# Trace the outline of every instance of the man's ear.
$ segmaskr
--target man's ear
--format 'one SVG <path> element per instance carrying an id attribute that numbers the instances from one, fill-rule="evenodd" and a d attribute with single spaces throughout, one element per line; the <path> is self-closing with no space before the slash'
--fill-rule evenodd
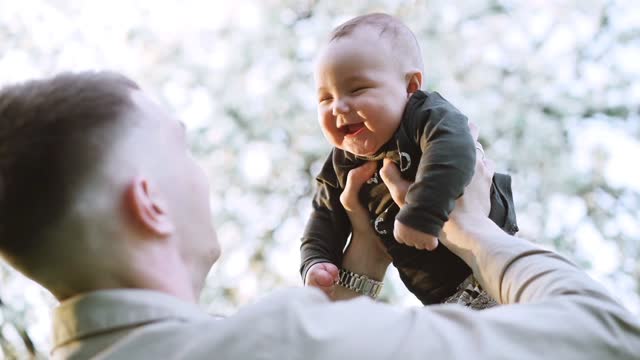
<path id="1" fill-rule="evenodd" d="M 174 232 L 174 227 L 173 223 L 168 215 L 168 208 L 162 199 L 159 193 L 153 189 L 149 181 L 141 177 L 136 177 L 130 183 L 126 191 L 126 196 L 125 205 L 128 211 L 133 217 L 133 221 L 142 229 L 155 235 L 162 237 L 167 236 Z"/>
<path id="2" fill-rule="evenodd" d="M 418 71 L 412 71 L 406 75 L 407 87 L 407 94 L 410 95 L 416 92 L 421 89 L 423 78 L 422 72 Z"/>

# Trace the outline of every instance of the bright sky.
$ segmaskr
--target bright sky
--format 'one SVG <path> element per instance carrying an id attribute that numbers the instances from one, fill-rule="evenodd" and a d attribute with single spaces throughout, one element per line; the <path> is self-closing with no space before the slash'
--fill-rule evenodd
<path id="1" fill-rule="evenodd" d="M 258 32 L 265 26 L 261 2 L 249 0 L 219 1 L 184 0 L 178 1 L 137 0 L 133 1 L 118 0 L 87 2 L 78 1 L 0 0 L 0 26 L 23 30 L 22 23 L 28 24 L 29 35 L 0 39 L 0 85 L 42 76 L 59 70 L 111 68 L 134 74 L 151 73 L 156 49 L 133 48 L 125 41 L 130 28 L 151 32 L 149 36 L 178 41 L 193 41 L 186 56 L 223 72 L 234 49 L 233 43 L 223 42 L 213 45 L 206 41 L 207 34 L 212 34 L 231 23 L 249 33 Z M 570 131 L 575 148 L 573 163 L 576 170 L 586 173 L 599 168 L 599 154 L 605 154 L 601 172 L 610 184 L 640 192 L 640 143 L 636 135 L 640 133 L 640 118 L 631 119 L 636 125 L 635 135 L 604 118 L 581 122 Z M 634 290 L 637 285 L 632 277 L 616 279 L 615 288 L 609 276 L 620 263 L 623 256 L 616 246 L 602 238 L 590 223 L 580 222 L 587 208 L 583 200 L 559 194 L 549 199 L 553 215 L 548 224 L 548 232 L 552 234 L 567 226 L 574 228 L 578 253 L 592 261 L 591 275 L 608 287 L 636 314 L 640 314 L 640 299 Z M 5 301 L 33 308 L 30 331 L 42 348 L 47 348 L 50 322 L 48 308 L 54 303 L 50 297 L 43 296 L 38 286 L 19 276 L 5 276 L 2 280 L 2 296 Z M 170 106 L 182 109 L 181 116 L 191 129 L 196 129 L 220 111 L 203 88 L 185 89 L 179 68 L 174 77 L 166 81 L 164 88 L 158 90 L 171 102 Z M 242 298 L 254 298 L 259 287 L 254 276 L 245 276 L 249 265 L 246 254 L 251 253 L 250 244 L 239 244 L 240 230 L 229 224 L 223 225 L 218 229 L 220 239 L 230 239 L 223 244 L 234 251 L 225 252 L 225 273 L 240 279 L 237 286 Z M 239 160 L 239 167 L 251 185 L 263 183 L 279 164 L 277 156 L 287 150 L 265 141 L 249 143 Z M 274 236 L 277 246 L 269 265 L 287 281 L 296 282 L 299 254 L 291 239 L 297 239 L 304 224 L 294 217 L 281 226 Z M 285 211 L 287 205 L 274 200 L 257 207 L 252 198 L 238 190 L 230 190 L 225 206 L 229 212 L 257 219 L 252 230 L 257 235 Z M 547 52 L 562 52 L 568 45 L 591 33 L 591 24 L 578 16 L 572 26 L 556 27 L 556 35 L 545 46 Z M 524 35 L 541 37 L 554 20 L 550 14 L 540 10 L 530 17 L 528 27 L 533 32 L 514 31 L 504 34 L 506 45 L 516 50 L 527 40 Z M 640 48 L 631 46 L 621 46 L 607 54 L 628 73 L 640 73 Z M 591 87 L 604 86 L 608 80 L 607 62 L 586 67 L 582 80 Z M 613 224 L 631 238 L 640 239 L 640 223 L 637 218 L 622 212 Z M 640 24 L 640 11 L 629 11 L 620 16 L 616 25 L 622 28 Z M 390 280 L 397 291 L 405 294 L 400 300 L 409 306 L 419 303 L 405 291 L 394 270 L 390 270 Z M 640 83 L 631 86 L 631 93 L 621 94 L 611 102 L 640 103 Z M 484 53 L 484 60 L 493 63 L 508 62 L 498 48 L 489 46 Z M 281 70 L 266 62 L 249 78 L 261 79 Z M 261 81 L 246 85 L 252 95 L 259 96 L 268 90 Z M 53 50 L 59 55 L 52 58 L 41 58 L 32 54 L 49 53 Z M 450 6 L 449 18 L 453 21 L 458 17 L 454 6 Z M 533 1 L 530 6 L 545 6 L 545 1 Z M 305 52 L 312 52 L 314 43 L 310 42 Z M 219 135 L 228 130 L 221 124 Z M 497 30 L 506 30 L 496 23 Z"/>

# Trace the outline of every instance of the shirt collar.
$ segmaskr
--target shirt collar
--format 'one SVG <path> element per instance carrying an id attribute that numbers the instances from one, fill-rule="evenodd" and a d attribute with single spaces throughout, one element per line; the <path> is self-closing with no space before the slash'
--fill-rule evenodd
<path id="1" fill-rule="evenodd" d="M 166 320 L 191 321 L 203 318 L 206 314 L 195 304 L 185 302 L 169 295 L 154 291 L 138 289 L 117 289 L 115 290 L 102 290 L 76 296 L 64 301 L 54 309 L 53 318 L 53 337 L 54 349 L 74 340 L 105 332 L 137 326 L 148 323 Z"/>

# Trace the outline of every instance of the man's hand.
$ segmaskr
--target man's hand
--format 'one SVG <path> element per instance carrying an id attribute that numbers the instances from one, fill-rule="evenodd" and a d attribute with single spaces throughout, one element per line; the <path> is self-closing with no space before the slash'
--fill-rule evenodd
<path id="1" fill-rule="evenodd" d="M 348 216 L 352 226 L 353 232 L 360 231 L 368 231 L 371 227 L 368 214 L 366 210 L 360 202 L 358 194 L 363 184 L 372 177 L 376 169 L 376 165 L 375 162 L 368 162 L 359 167 L 351 170 L 350 170 L 347 177 L 345 188 L 340 197 L 340 201 Z"/>
<path id="2" fill-rule="evenodd" d="M 462 239 L 466 238 L 460 231 L 461 227 L 472 227 L 475 220 L 484 221 L 488 216 L 490 209 L 490 191 L 494 170 L 493 162 L 485 158 L 484 152 L 481 144 L 477 142 L 478 134 L 478 128 L 471 122 L 469 125 L 472 136 L 476 143 L 477 154 L 475 171 L 472 180 L 466 188 L 463 196 L 456 200 L 456 206 L 450 215 L 450 219 L 445 224 L 439 238 L 449 249 L 460 256 L 467 253 L 468 245 L 462 244 Z M 402 178 L 399 171 L 393 162 L 385 159 L 381 174 L 382 179 L 389 190 L 394 201 L 401 207 L 405 205 L 405 197 L 412 183 Z M 398 240 L 398 235 L 402 236 L 403 234 L 396 235 L 399 226 L 416 231 L 399 222 L 397 220 L 394 225 L 394 235 Z M 456 239 L 455 243 L 446 238 L 445 234 Z M 401 242 L 411 245 L 404 237 Z M 437 247 L 437 238 L 436 243 L 431 249 Z M 426 245 L 424 249 L 430 249 Z"/>
<path id="3" fill-rule="evenodd" d="M 353 169 L 348 173 L 345 188 L 340 197 L 340 200 L 348 216 L 352 226 L 352 242 L 349 246 L 365 250 L 363 258 L 365 259 L 363 264 L 371 261 L 378 262 L 385 262 L 385 268 L 390 263 L 391 259 L 379 238 L 373 228 L 370 221 L 368 212 L 360 202 L 358 194 L 363 184 L 372 177 L 376 169 L 376 162 L 369 162 L 355 169 Z M 372 275 L 366 271 L 358 273 L 366 275 Z M 348 267 L 349 270 L 357 272 L 360 270 Z"/>
<path id="4" fill-rule="evenodd" d="M 480 144 L 476 142 L 477 153 L 475 171 L 471 181 L 465 189 L 464 195 L 457 200 L 454 210 L 450 215 L 449 220 L 444 224 L 443 229 L 440 235 L 440 239 L 444 245 L 461 258 L 469 265 L 473 264 L 473 249 L 476 244 L 477 236 L 470 235 L 472 232 L 489 227 L 496 227 L 495 223 L 487 220 L 491 209 L 490 196 L 490 191 L 494 172 L 494 165 L 492 161 L 485 158 L 484 152 Z M 477 131 L 474 135 L 474 128 L 472 127 L 472 134 L 477 138 Z"/>
<path id="5" fill-rule="evenodd" d="M 394 238 L 400 243 L 422 250 L 433 250 L 437 247 L 438 243 L 437 237 L 414 229 L 396 220 L 394 223 Z M 399 170 L 395 164 L 389 159 L 385 159 L 380 174 L 383 181 L 387 186 L 393 199 L 399 207 L 403 207 L 405 203 L 405 196 L 411 183 L 403 179 Z"/>
<path id="6" fill-rule="evenodd" d="M 331 298 L 335 289 L 335 285 L 337 282 L 339 274 L 338 268 L 332 263 L 325 262 L 323 263 L 317 263 L 311 266 L 306 274 L 305 285 L 319 288 Z"/>
<path id="7" fill-rule="evenodd" d="M 352 236 L 351 241 L 344 255 L 342 267 L 360 275 L 365 275 L 374 280 L 382 281 L 388 266 L 391 262 L 391 258 L 371 225 L 368 212 L 359 201 L 358 194 L 362 185 L 372 176 L 376 169 L 375 163 L 369 162 L 349 172 L 344 190 L 341 195 L 340 200 L 350 220 L 352 227 Z M 355 292 L 342 286 L 336 286 L 332 299 L 337 300 L 346 300 L 360 295 Z"/>

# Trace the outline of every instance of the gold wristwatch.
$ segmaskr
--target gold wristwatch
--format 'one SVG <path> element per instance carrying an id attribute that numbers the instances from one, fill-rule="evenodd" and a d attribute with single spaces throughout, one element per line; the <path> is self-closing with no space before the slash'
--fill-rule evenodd
<path id="1" fill-rule="evenodd" d="M 352 290 L 360 294 L 368 296 L 374 299 L 377 298 L 383 287 L 383 282 L 371 279 L 365 275 L 357 274 L 345 269 L 340 269 L 339 274 L 338 285 Z"/>

